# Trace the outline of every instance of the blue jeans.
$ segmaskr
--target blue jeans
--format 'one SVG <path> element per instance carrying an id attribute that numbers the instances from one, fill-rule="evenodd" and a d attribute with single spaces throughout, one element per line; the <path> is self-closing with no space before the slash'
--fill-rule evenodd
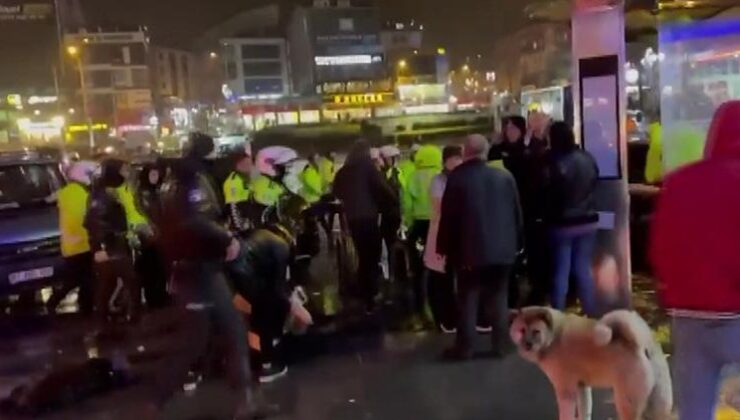
<path id="1" fill-rule="evenodd" d="M 594 282 L 591 271 L 592 256 L 596 240 L 596 229 L 583 231 L 557 230 L 552 231 L 551 236 L 553 248 L 554 266 L 554 278 L 551 299 L 552 306 L 559 310 L 565 310 L 571 272 L 576 280 L 580 299 L 584 312 L 588 315 L 597 315 L 595 299 Z"/>
<path id="2" fill-rule="evenodd" d="M 740 319 L 724 320 L 709 320 L 690 318 L 673 318 L 672 338 L 676 352 L 673 359 L 675 382 L 677 390 L 680 420 L 710 420 L 714 418 L 721 382 L 721 372 L 723 367 L 740 362 Z"/>

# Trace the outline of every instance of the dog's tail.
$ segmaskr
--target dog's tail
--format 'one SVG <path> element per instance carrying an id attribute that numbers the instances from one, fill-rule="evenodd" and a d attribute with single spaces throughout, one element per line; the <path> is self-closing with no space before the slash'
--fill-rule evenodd
<path id="1" fill-rule="evenodd" d="M 595 339 L 597 344 L 602 345 L 606 345 L 616 341 L 619 341 L 636 350 L 642 350 L 653 347 L 654 340 L 652 332 L 650 328 L 642 318 L 634 312 L 625 310 L 617 310 L 609 313 L 597 322 L 595 329 Z"/>

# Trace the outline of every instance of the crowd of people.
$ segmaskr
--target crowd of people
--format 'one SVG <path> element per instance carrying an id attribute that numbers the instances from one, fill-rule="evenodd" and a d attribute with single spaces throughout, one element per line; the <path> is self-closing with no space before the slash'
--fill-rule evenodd
<path id="1" fill-rule="evenodd" d="M 403 294 L 412 329 L 429 325 L 447 333 L 457 332 L 457 343 L 446 355 L 453 358 L 471 358 L 473 338 L 476 332 L 492 332 L 495 354 L 503 355 L 508 351 L 507 328 L 509 306 L 552 304 L 554 308 L 565 309 L 571 277 L 575 278 L 580 301 L 586 314 L 598 314 L 591 269 L 591 259 L 596 239 L 598 217 L 594 199 L 599 170 L 593 158 L 577 146 L 572 129 L 564 122 L 546 122 L 536 116 L 528 121 L 519 115 L 504 119 L 502 136 L 490 140 L 480 134 L 467 137 L 463 146 L 413 145 L 406 160 L 395 146 L 386 146 L 376 151 L 365 142 L 358 142 L 337 174 L 333 192 L 344 204 L 344 213 L 359 259 L 359 273 L 366 310 L 372 313 L 379 301 L 380 261 L 384 244 L 392 266 L 407 263 L 411 278 Z M 404 245 L 405 258 L 394 253 L 400 240 Z M 529 288 L 524 287 L 523 277 L 529 278 Z"/>
<path id="2" fill-rule="evenodd" d="M 298 175 L 300 190 L 291 192 L 285 182 L 287 163 L 274 158 L 257 163 L 248 148 L 229 154 L 232 171 L 221 186 L 215 184 L 206 157 L 214 151 L 212 138 L 193 133 L 185 156 L 165 165 L 160 162 L 144 165 L 133 188 L 128 163 L 109 157 L 98 163 L 77 161 L 66 170 L 68 182 L 59 194 L 59 214 L 68 281 L 47 302 L 52 313 L 66 295 L 78 286 L 80 312 L 96 315 L 102 333 L 121 320 L 136 324 L 143 304 L 155 308 L 174 303 L 183 322 L 176 339 L 176 353 L 156 387 L 160 404 L 167 400 L 206 352 L 215 330 L 227 338 L 236 381 L 244 392 L 243 416 L 252 419 L 271 410 L 252 386 L 252 364 L 257 366 L 261 382 L 270 382 L 287 372 L 278 353 L 285 326 L 293 321 L 305 326 L 313 322 L 299 293 L 292 290 L 287 272 L 300 252 L 316 256 L 319 245 L 280 226 L 280 212 L 274 210 L 288 196 L 301 197 L 303 213 L 331 238 L 337 210 L 356 253 L 359 297 L 367 314 L 377 312 L 380 302 L 396 299 L 412 329 L 429 328 L 456 335 L 455 344 L 443 354 L 451 360 L 471 359 L 477 332 L 491 334 L 491 357 L 500 358 L 514 350 L 508 335 L 509 308 L 542 304 L 566 310 L 572 283 L 585 315 L 601 315 L 591 268 L 598 227 L 595 197 L 600 172 L 593 157 L 577 145 L 572 128 L 562 121 L 549 122 L 536 115 L 528 120 L 520 116 L 505 117 L 501 136 L 468 135 L 462 145 L 415 144 L 405 153 L 392 144 L 376 149 L 363 139 L 356 142 L 340 168 L 334 154 L 312 154 Z M 712 127 L 705 166 L 668 178 L 656 216 L 653 259 L 670 307 L 678 310 L 675 327 L 679 364 L 677 372 L 682 394 L 697 396 L 688 402 L 689 419 L 703 418 L 713 406 L 720 366 L 737 360 L 737 295 L 733 279 L 717 294 L 693 293 L 704 277 L 727 278 L 728 242 L 701 237 L 718 234 L 720 220 L 734 226 L 729 217 L 695 218 L 684 198 L 709 194 L 702 202 L 718 201 L 717 209 L 737 210 L 692 179 L 718 177 L 729 183 L 737 173 L 729 156 L 738 152 L 724 121 Z M 697 265 L 691 253 L 704 253 L 700 247 L 716 242 L 715 262 Z M 723 341 L 727 355 L 697 348 L 695 336 L 707 336 L 705 343 Z M 401 281 L 399 296 L 382 296 L 382 277 Z M 686 379 L 699 363 L 713 368 L 699 382 Z M 247 342 L 247 325 L 260 337 L 257 344 Z M 676 224 L 690 231 L 674 235 Z M 384 248 L 388 267 L 383 271 Z"/>

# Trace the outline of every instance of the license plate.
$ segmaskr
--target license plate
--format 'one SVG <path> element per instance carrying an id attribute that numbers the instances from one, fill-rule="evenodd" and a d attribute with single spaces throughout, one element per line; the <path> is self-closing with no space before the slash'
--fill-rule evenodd
<path id="1" fill-rule="evenodd" d="M 45 267 L 41 268 L 19 272 L 9 274 L 9 281 L 11 285 L 33 280 L 41 279 L 51 277 L 54 275 L 54 267 Z"/>

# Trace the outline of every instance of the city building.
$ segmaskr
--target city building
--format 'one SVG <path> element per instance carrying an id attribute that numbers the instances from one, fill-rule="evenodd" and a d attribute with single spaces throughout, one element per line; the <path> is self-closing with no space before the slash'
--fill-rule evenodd
<path id="1" fill-rule="evenodd" d="M 447 54 L 441 49 L 438 53 L 430 54 L 412 53 L 406 56 L 400 56 L 393 64 L 393 69 L 396 95 L 401 112 L 407 114 L 430 113 L 442 113 L 450 111 L 450 93 L 448 82 L 450 68 Z"/>
<path id="2" fill-rule="evenodd" d="M 263 99 L 274 99 L 290 95 L 291 91 L 290 76 L 288 58 L 288 48 L 286 40 L 282 38 L 228 38 L 222 40 L 222 46 L 221 50 L 225 67 L 225 85 L 228 89 L 232 97 L 244 100 Z"/>
<path id="3" fill-rule="evenodd" d="M 80 30 L 75 33 L 66 33 L 64 37 L 70 74 L 79 75 L 74 89 L 78 105 L 74 108 L 82 112 L 75 112 L 74 117 L 81 123 L 106 124 L 116 136 L 125 139 L 147 137 L 156 126 L 150 71 L 150 50 L 148 34 L 143 27 L 127 30 L 92 31 Z"/>
<path id="4" fill-rule="evenodd" d="M 383 45 L 380 38 L 382 27 L 377 10 L 371 2 L 342 0 L 316 0 L 312 7 L 299 7 L 295 9 L 288 30 L 288 38 L 291 50 L 290 59 L 294 92 L 304 96 L 319 96 L 322 102 L 321 111 L 324 120 L 358 120 L 382 114 L 384 109 L 394 102 L 393 88 Z"/>
<path id="5" fill-rule="evenodd" d="M 381 42 L 385 51 L 388 63 L 395 63 L 402 59 L 415 54 L 419 54 L 422 49 L 423 33 L 423 26 L 412 20 L 409 22 L 400 22 L 386 21 L 380 34 Z"/>
<path id="6" fill-rule="evenodd" d="M 498 41 L 494 53 L 496 59 L 495 70 L 497 79 L 496 84 L 499 91 L 505 91 L 517 93 L 527 89 L 536 89 L 565 84 L 570 78 L 571 66 L 570 53 L 571 45 L 569 24 L 558 22 L 532 22 Z"/>
<path id="7" fill-rule="evenodd" d="M 191 52 L 177 49 L 154 46 L 150 48 L 150 67 L 152 79 L 152 85 L 153 102 L 161 134 L 166 134 L 186 131 L 191 128 L 191 109 L 200 103 L 199 91 L 195 88 L 199 82 L 197 78 L 200 73 L 198 69 L 196 55 Z"/>

